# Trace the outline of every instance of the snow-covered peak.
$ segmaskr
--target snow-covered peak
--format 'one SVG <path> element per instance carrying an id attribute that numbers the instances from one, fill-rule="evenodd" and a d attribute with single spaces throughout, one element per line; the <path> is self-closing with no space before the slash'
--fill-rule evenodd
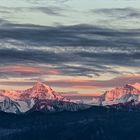
<path id="1" fill-rule="evenodd" d="M 42 82 L 38 81 L 34 84 L 33 88 L 37 89 L 35 90 L 40 90 L 41 88 L 44 89 L 52 90 L 48 85 Z"/>
<path id="2" fill-rule="evenodd" d="M 103 104 L 114 104 L 123 103 L 130 102 L 128 101 L 134 100 L 138 102 L 140 102 L 140 90 L 137 88 L 135 87 L 139 84 L 134 85 L 136 86 L 129 84 L 124 85 L 126 86 L 118 87 L 109 91 L 107 91 L 105 92 L 104 97 Z"/>
<path id="3" fill-rule="evenodd" d="M 140 103 L 140 84 L 138 83 L 134 84 L 127 84 L 121 87 L 117 87 L 108 91 L 107 91 L 101 96 L 97 98 L 99 99 L 93 100 L 93 104 L 108 105 L 123 103 L 126 103 L 132 101 L 132 100 L 136 102 Z"/>
<path id="4" fill-rule="evenodd" d="M 41 82 L 36 82 L 33 86 L 33 87 L 24 91 L 23 94 L 24 95 L 28 94 L 29 96 L 29 98 L 46 99 L 59 100 L 60 100 L 64 98 L 65 97 L 63 97 L 59 94 L 54 91 L 51 87 Z"/>
<path id="5" fill-rule="evenodd" d="M 130 85 L 137 89 L 140 90 L 140 83 L 137 83 Z"/>
<path id="6" fill-rule="evenodd" d="M 37 93 L 44 92 L 48 92 L 46 93 L 51 92 L 52 92 L 52 89 L 47 85 L 41 82 L 36 82 L 31 89 L 35 92 L 39 92 Z"/>
<path id="7" fill-rule="evenodd" d="M 140 91 L 132 86 L 133 85 L 126 84 L 128 85 L 122 86 L 124 87 L 119 87 L 106 92 L 105 95 L 105 101 L 112 101 L 118 99 L 127 94 L 132 94 L 139 95 L 140 93 Z"/>

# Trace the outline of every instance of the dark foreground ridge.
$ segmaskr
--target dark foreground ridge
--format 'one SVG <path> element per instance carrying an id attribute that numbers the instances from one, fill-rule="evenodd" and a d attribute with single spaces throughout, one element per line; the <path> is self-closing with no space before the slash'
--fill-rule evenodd
<path id="1" fill-rule="evenodd" d="M 123 139 L 130 140 L 140 140 L 140 111 L 134 110 L 136 111 L 131 111 L 120 109 L 113 108 L 109 107 L 98 107 L 96 106 L 89 109 L 75 112 L 70 112 L 66 111 L 54 113 L 33 112 L 26 114 L 21 115 L 11 114 L 0 112 L 0 140 L 125 140 Z"/>

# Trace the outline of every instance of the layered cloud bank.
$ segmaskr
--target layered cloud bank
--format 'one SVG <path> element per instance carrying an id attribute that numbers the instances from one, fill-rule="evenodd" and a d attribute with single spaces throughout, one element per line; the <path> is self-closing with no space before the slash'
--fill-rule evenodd
<path id="1" fill-rule="evenodd" d="M 11 1 L 5 0 L 7 1 L 1 1 L 0 8 L 0 66 L 1 88 L 4 86 L 16 85 L 17 78 L 21 86 L 27 85 L 33 82 L 34 80 L 39 79 L 46 81 L 60 90 L 64 88 L 69 88 L 65 91 L 76 91 L 88 93 L 98 92 L 98 89 L 103 88 L 108 88 L 121 85 L 129 82 L 132 83 L 139 82 L 140 76 L 139 67 L 140 69 L 140 25 L 139 27 L 140 19 L 140 7 L 138 6 L 139 0 L 132 1 L 122 0 L 124 1 L 116 0 L 118 1 L 110 0 L 108 2 L 102 1 L 102 5 L 99 5 L 100 0 L 95 2 L 81 0 L 79 5 L 75 5 L 80 1 L 75 0 L 43 1 L 45 0 L 33 1 L 17 1 L 15 0 Z"/>

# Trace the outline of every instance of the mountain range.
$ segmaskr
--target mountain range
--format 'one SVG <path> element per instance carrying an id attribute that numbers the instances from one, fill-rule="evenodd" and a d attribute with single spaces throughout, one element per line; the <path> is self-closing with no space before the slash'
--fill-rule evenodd
<path id="1" fill-rule="evenodd" d="M 10 91 L 5 90 L 1 90 L 0 93 L 0 110 L 5 112 L 12 113 L 21 113 L 38 111 L 47 112 L 57 112 L 65 110 L 68 111 L 75 111 L 87 108 L 90 106 L 88 105 L 87 105 L 75 103 L 69 100 L 62 96 L 58 93 L 53 90 L 52 88 L 45 84 L 41 82 L 36 82 L 33 86 L 32 88 L 22 91 L 14 91 L 10 90 Z"/>
<path id="2" fill-rule="evenodd" d="M 92 103 L 90 105 L 88 104 L 84 104 L 79 102 L 74 102 L 74 101 L 62 96 L 61 94 L 56 92 L 49 86 L 41 82 L 36 82 L 32 87 L 26 90 L 21 91 L 7 90 L 0 90 L 0 111 L 11 113 L 16 113 L 16 114 L 32 112 L 38 111 L 45 112 L 50 112 L 71 111 L 77 111 L 89 108 L 93 105 L 100 106 L 110 106 L 119 108 L 122 106 L 130 106 L 128 107 L 136 106 L 140 106 L 140 85 L 139 83 L 133 84 L 127 84 L 121 87 L 118 87 L 105 92 L 105 93 L 100 96 L 96 97 L 93 97 Z"/>

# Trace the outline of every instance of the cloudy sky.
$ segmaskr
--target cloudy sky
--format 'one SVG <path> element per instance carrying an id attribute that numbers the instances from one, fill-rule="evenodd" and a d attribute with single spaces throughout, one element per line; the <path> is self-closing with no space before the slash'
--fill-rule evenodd
<path id="1" fill-rule="evenodd" d="M 109 88 L 111 88 L 129 83 L 140 82 L 140 0 L 0 0 L 0 89 L 24 89 L 32 85 L 37 80 L 45 81 L 56 90 L 64 93 L 68 95 L 94 95 L 100 93 L 102 93 Z"/>

